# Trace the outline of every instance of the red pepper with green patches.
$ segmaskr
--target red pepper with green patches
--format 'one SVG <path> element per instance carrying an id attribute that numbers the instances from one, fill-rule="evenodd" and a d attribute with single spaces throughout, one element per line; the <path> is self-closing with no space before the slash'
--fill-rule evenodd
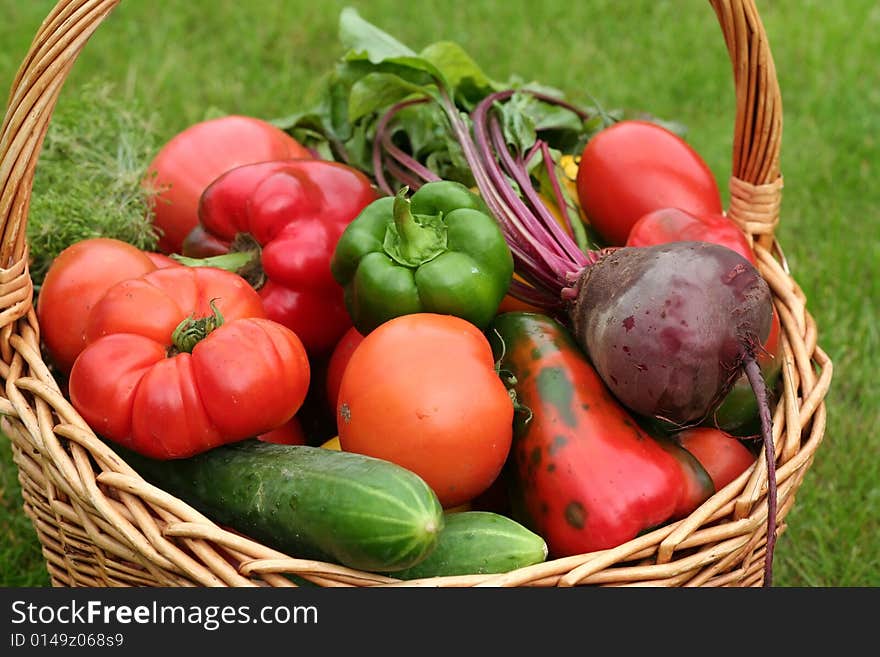
<path id="1" fill-rule="evenodd" d="M 502 375 L 509 376 L 522 412 L 516 413 L 514 439 L 506 475 L 511 485 L 515 518 L 545 538 L 553 558 L 612 548 L 676 517 L 693 493 L 679 460 L 644 431 L 612 395 L 564 326 L 544 315 L 511 311 L 498 316 L 488 330 Z M 712 492 L 710 487 L 704 490 L 704 499 Z"/>

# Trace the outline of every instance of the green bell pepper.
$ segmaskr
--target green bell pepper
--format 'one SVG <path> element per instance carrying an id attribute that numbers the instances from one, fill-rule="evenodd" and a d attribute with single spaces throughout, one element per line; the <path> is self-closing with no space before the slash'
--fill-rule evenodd
<path id="1" fill-rule="evenodd" d="M 455 315 L 469 321 L 482 329 L 492 320 L 509 287 L 513 272 L 513 259 L 503 234 L 482 199 L 460 183 L 448 180 L 425 183 L 408 199 L 408 187 L 402 188 L 395 197 L 384 197 L 371 203 L 348 225 L 337 243 L 330 264 L 334 279 L 344 287 L 345 303 L 354 325 L 363 335 L 385 322 L 400 315 L 425 312 Z"/>

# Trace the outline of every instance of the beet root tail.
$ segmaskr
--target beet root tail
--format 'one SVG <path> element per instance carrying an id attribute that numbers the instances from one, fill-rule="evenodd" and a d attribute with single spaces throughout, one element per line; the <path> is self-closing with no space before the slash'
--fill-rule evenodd
<path id="1" fill-rule="evenodd" d="M 768 482 L 768 504 L 767 537 L 763 583 L 766 588 L 772 586 L 772 569 L 777 527 L 777 492 L 775 447 L 773 442 L 771 413 L 765 381 L 755 358 L 749 354 L 743 363 L 745 372 L 758 403 L 761 431 L 766 459 Z"/>

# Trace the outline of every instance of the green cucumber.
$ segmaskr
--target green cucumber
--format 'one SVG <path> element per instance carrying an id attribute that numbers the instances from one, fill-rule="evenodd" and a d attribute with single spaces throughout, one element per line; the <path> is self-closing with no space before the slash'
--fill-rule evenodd
<path id="1" fill-rule="evenodd" d="M 436 548 L 423 560 L 409 568 L 393 573 L 394 577 L 407 580 L 441 576 L 505 573 L 518 568 L 543 562 L 547 557 L 548 549 L 544 539 L 509 517 L 486 511 L 464 511 L 446 514 L 445 525 L 440 534 Z"/>
<path id="2" fill-rule="evenodd" d="M 391 572 L 411 567 L 426 557 L 435 547 L 446 518 L 434 491 L 417 474 L 383 459 L 311 446 L 273 444 L 252 439 L 219 447 L 186 459 L 160 461 L 149 459 L 114 446 L 123 458 L 148 481 L 183 500 L 219 524 L 224 525 L 291 556 L 337 563 L 362 571 Z"/>

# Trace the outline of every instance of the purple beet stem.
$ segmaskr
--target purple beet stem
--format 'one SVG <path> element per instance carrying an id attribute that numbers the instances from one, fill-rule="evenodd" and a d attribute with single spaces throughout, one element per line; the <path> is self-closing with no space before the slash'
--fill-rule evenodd
<path id="1" fill-rule="evenodd" d="M 436 174 L 393 144 L 387 130 L 388 125 L 393 117 L 401 110 L 409 106 L 427 102 L 427 97 L 404 100 L 394 105 L 381 117 L 376 129 L 376 137 L 373 145 L 372 160 L 376 181 L 380 189 L 389 196 L 394 196 L 395 192 L 388 183 L 383 172 L 382 161 L 383 151 L 392 157 L 393 161 L 387 164 L 393 175 L 406 184 L 413 190 L 417 189 L 420 183 L 418 179 L 412 176 L 409 172 L 413 173 L 425 181 L 433 181 L 441 179 Z"/>
<path id="2" fill-rule="evenodd" d="M 772 568 L 773 556 L 776 538 L 777 492 L 775 447 L 773 442 L 771 413 L 764 379 L 756 360 L 753 356 L 748 356 L 744 362 L 744 369 L 757 400 L 768 475 L 768 506 L 767 537 L 764 574 L 764 587 L 772 587 Z"/>

